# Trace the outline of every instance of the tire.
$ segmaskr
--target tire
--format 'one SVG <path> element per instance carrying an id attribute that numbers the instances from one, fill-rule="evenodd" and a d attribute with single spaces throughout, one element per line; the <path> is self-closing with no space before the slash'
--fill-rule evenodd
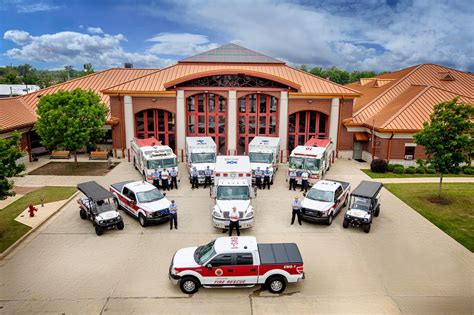
<path id="1" fill-rule="evenodd" d="M 363 229 L 365 233 L 369 233 L 370 232 L 371 224 L 364 224 Z"/>
<path id="2" fill-rule="evenodd" d="M 270 292 L 274 294 L 279 294 L 283 292 L 285 290 L 286 286 L 286 281 L 284 277 L 280 276 L 275 276 L 270 278 L 266 281 L 265 286 L 269 291 Z"/>
<path id="3" fill-rule="evenodd" d="M 333 218 L 333 214 L 330 214 L 327 220 L 326 225 L 330 226 L 332 224 Z"/>
<path id="4" fill-rule="evenodd" d="M 345 219 L 344 218 L 343 224 L 343 228 L 348 228 L 349 224 L 349 221 Z"/>
<path id="5" fill-rule="evenodd" d="M 380 213 L 380 206 L 378 206 L 375 211 L 374 214 L 375 217 L 378 217 Z"/>
<path id="6" fill-rule="evenodd" d="M 85 210 L 81 209 L 80 212 L 80 218 L 83 220 L 87 219 L 87 212 L 86 214 Z"/>
<path id="7" fill-rule="evenodd" d="M 117 224 L 117 229 L 119 230 L 123 230 L 124 228 L 124 223 L 125 222 L 121 221 Z"/>
<path id="8" fill-rule="evenodd" d="M 139 219 L 138 217 L 139 222 L 142 227 L 146 227 L 147 225 L 147 221 L 145 217 L 141 214 L 139 214 Z"/>
<path id="9" fill-rule="evenodd" d="M 183 293 L 188 294 L 193 294 L 197 292 L 200 286 L 200 284 L 199 280 L 194 277 L 190 276 L 189 276 L 182 278 L 179 283 L 180 288 Z"/>
<path id="10" fill-rule="evenodd" d="M 95 226 L 95 231 L 97 235 L 97 236 L 101 236 L 103 233 L 104 232 L 102 228 L 98 226 Z"/>

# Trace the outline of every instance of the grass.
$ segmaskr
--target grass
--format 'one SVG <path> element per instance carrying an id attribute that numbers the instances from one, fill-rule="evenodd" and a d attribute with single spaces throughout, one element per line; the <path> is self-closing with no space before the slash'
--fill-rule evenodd
<path id="1" fill-rule="evenodd" d="M 106 174 L 115 167 L 119 163 L 114 163 L 109 169 L 109 164 L 106 162 L 79 162 L 77 167 L 74 162 L 49 162 L 49 163 L 30 172 L 29 171 L 29 175 L 45 175 L 68 176 L 102 176 Z"/>
<path id="2" fill-rule="evenodd" d="M 40 198 L 44 195 L 44 203 L 46 203 L 63 200 L 69 198 L 77 189 L 73 187 L 57 187 L 50 186 L 46 187 L 43 187 L 27 194 L 6 207 L 0 210 L 0 254 L 31 229 L 30 227 L 15 221 L 15 218 L 31 204 L 37 205 L 41 203 Z"/>
<path id="3" fill-rule="evenodd" d="M 437 197 L 438 183 L 426 183 L 424 184 L 385 184 L 384 186 L 395 195 L 423 216 L 472 252 L 474 251 L 474 183 L 444 183 L 442 192 L 443 200 L 440 202 Z"/>
<path id="4" fill-rule="evenodd" d="M 439 177 L 439 174 L 416 174 L 418 173 L 412 174 L 396 174 L 392 172 L 381 173 L 377 173 L 373 172 L 369 169 L 360 169 L 371 178 L 408 178 L 429 177 Z M 468 175 L 464 174 L 460 173 L 462 174 L 444 174 L 443 177 L 474 177 L 474 175 Z"/>

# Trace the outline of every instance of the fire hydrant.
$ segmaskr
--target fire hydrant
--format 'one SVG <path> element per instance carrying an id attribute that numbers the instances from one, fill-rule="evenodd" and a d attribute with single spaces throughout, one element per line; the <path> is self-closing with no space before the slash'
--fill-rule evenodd
<path id="1" fill-rule="evenodd" d="M 30 217 L 34 217 L 35 213 L 35 211 L 38 211 L 38 209 L 31 204 L 29 206 L 28 213 L 29 211 L 29 215 Z"/>

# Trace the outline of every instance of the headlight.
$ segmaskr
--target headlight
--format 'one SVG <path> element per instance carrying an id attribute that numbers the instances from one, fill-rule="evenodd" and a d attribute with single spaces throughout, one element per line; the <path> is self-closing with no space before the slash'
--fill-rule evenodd
<path id="1" fill-rule="evenodd" d="M 146 215 L 148 217 L 152 217 L 152 213 L 151 212 L 147 212 Z"/>
<path id="2" fill-rule="evenodd" d="M 213 216 L 215 217 L 219 217 L 218 218 L 222 217 L 222 214 L 218 211 L 214 210 L 213 212 Z"/>
<path id="3" fill-rule="evenodd" d="M 365 221 L 363 222 L 368 222 L 370 220 L 367 218 L 362 219 Z"/>
<path id="4" fill-rule="evenodd" d="M 99 224 L 103 224 L 104 222 L 105 221 L 101 220 L 100 219 Z"/>
<path id="5" fill-rule="evenodd" d="M 250 213 L 249 211 L 246 215 L 246 218 L 249 218 L 253 216 L 254 214 L 252 210 Z"/>

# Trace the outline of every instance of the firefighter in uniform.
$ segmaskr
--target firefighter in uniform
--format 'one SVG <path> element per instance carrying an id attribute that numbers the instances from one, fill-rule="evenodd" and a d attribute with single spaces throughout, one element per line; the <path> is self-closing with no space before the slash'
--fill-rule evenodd
<path id="1" fill-rule="evenodd" d="M 309 176 L 308 171 L 304 170 L 302 173 L 301 177 L 302 179 L 301 191 L 307 192 L 308 190 L 308 182 Z"/>
<path id="2" fill-rule="evenodd" d="M 293 190 L 295 191 L 296 189 L 296 180 L 297 176 L 296 171 L 292 170 L 289 174 L 289 190 L 291 190 L 293 186 Z"/>
<path id="3" fill-rule="evenodd" d="M 229 215 L 229 220 L 230 218 L 229 225 L 229 236 L 232 236 L 233 229 L 235 228 L 237 233 L 237 236 L 240 236 L 239 214 L 237 211 L 236 207 L 233 207 L 232 210 Z"/>
<path id="4" fill-rule="evenodd" d="M 260 190 L 261 188 L 263 174 L 263 171 L 259 168 L 261 167 L 257 167 L 257 171 L 256 169 L 255 172 L 256 185 Z"/>
<path id="5" fill-rule="evenodd" d="M 172 200 L 170 205 L 169 208 L 170 216 L 169 214 L 170 220 L 170 230 L 172 230 L 173 226 L 173 222 L 174 224 L 174 228 L 177 229 L 178 229 L 177 224 L 177 214 L 178 208 L 174 200 Z"/>
<path id="6" fill-rule="evenodd" d="M 198 188 L 198 172 L 195 166 L 191 172 L 191 179 L 192 189 L 197 188 Z"/>
<path id="7" fill-rule="evenodd" d="M 153 184 L 156 188 L 159 188 L 159 182 L 160 174 L 156 168 L 152 173 L 151 176 L 152 176 Z"/>
<path id="8" fill-rule="evenodd" d="M 169 173 L 165 167 L 161 173 L 160 177 L 161 177 L 162 184 L 163 190 L 170 190 L 169 185 L 169 177 L 170 177 Z"/>
<path id="9" fill-rule="evenodd" d="M 301 220 L 301 207 L 302 209 L 301 203 L 298 199 L 298 197 L 295 197 L 294 201 L 292 203 L 292 214 L 291 225 L 293 225 L 295 220 L 295 216 L 297 216 L 299 225 L 302 225 Z"/>
<path id="10" fill-rule="evenodd" d="M 208 165 L 204 172 L 205 176 L 204 184 L 204 188 L 207 188 L 207 185 L 211 186 L 211 179 L 213 172 L 210 168 Z"/>
<path id="11" fill-rule="evenodd" d="M 265 189 L 265 186 L 268 186 L 269 191 L 270 189 L 271 182 L 270 179 L 271 177 L 273 172 L 268 168 L 270 167 L 266 167 L 266 170 L 264 172 L 264 178 L 263 185 L 263 189 Z"/>
<path id="12" fill-rule="evenodd" d="M 173 185 L 176 189 L 178 189 L 177 180 L 178 173 L 175 167 L 174 166 L 170 172 L 169 171 L 171 182 L 170 187 L 171 185 L 171 189 L 173 189 Z"/>

